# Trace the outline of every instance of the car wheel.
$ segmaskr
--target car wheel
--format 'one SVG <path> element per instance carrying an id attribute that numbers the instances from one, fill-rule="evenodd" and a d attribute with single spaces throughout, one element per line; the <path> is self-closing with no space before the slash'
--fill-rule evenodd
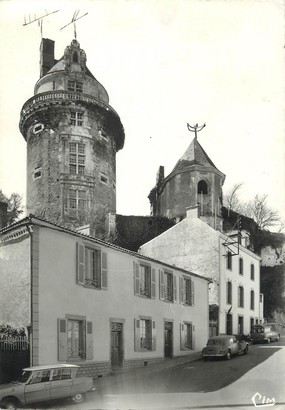
<path id="1" fill-rule="evenodd" d="M 16 410 L 18 407 L 17 403 L 18 404 L 15 400 L 11 399 L 8 399 L 3 401 L 2 406 L 1 408 L 9 410 Z"/>
<path id="2" fill-rule="evenodd" d="M 81 393 L 76 393 L 78 394 L 75 394 L 72 398 L 73 401 L 78 404 L 83 402 L 85 398 L 85 394 Z"/>
<path id="3" fill-rule="evenodd" d="M 248 346 L 246 346 L 243 352 L 245 354 L 249 353 L 248 352 Z"/>
<path id="4" fill-rule="evenodd" d="M 230 360 L 231 358 L 231 352 L 232 351 L 228 350 L 225 356 L 226 360 Z"/>

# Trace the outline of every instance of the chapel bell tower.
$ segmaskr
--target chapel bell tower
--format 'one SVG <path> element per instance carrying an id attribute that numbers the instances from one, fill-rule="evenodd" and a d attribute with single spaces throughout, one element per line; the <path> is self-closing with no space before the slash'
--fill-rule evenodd
<path id="1" fill-rule="evenodd" d="M 152 215 L 165 216 L 178 222 L 186 216 L 186 209 L 190 207 L 198 206 L 199 218 L 215 229 L 222 230 L 222 218 L 221 214 L 222 202 L 222 187 L 225 179 L 225 175 L 217 169 L 200 144 L 196 132 L 194 138 L 182 157 L 179 160 L 172 171 L 168 176 L 164 177 L 164 167 L 160 166 L 157 174 L 156 185 L 151 191 L 148 197 L 150 201 Z"/>
<path id="2" fill-rule="evenodd" d="M 62 57 L 56 61 L 54 57 L 54 41 L 42 38 L 40 66 L 40 78 L 35 85 L 34 96 L 27 100 L 21 111 L 20 122 L 20 130 L 27 143 L 27 212 L 68 227 L 76 227 L 91 224 L 95 230 L 96 237 L 104 237 L 105 221 L 107 213 L 116 213 L 116 153 L 123 148 L 125 136 L 123 126 L 117 113 L 109 104 L 109 97 L 105 89 L 92 74 L 86 64 L 87 59 L 85 51 L 81 48 L 79 43 L 75 38 L 66 48 Z"/>

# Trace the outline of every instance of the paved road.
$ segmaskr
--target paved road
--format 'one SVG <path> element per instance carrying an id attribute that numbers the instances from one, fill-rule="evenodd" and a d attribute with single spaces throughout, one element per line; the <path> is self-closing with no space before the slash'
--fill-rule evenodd
<path id="1" fill-rule="evenodd" d="M 257 399 L 261 402 L 274 398 L 276 402 L 274 409 L 285 409 L 285 336 L 280 342 L 267 345 L 256 345 L 250 346 L 249 354 L 235 357 L 228 361 L 218 360 L 204 361 L 200 359 L 166 368 L 149 367 L 107 377 L 95 381 L 97 391 L 88 394 L 86 401 L 80 406 L 76 406 L 67 401 L 55 405 L 48 404 L 43 408 L 90 409 L 203 409 L 209 408 L 222 409 L 232 408 L 243 409 L 254 408 L 251 398 L 254 394 L 258 393 Z"/>

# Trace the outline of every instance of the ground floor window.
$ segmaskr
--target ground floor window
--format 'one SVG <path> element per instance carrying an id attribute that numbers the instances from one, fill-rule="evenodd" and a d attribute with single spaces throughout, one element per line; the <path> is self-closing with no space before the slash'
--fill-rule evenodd
<path id="1" fill-rule="evenodd" d="M 93 349 L 92 322 L 86 321 L 86 318 L 81 316 L 76 316 L 66 315 L 66 318 L 62 319 L 58 319 L 58 360 L 72 360 L 92 359 L 93 355 Z"/>
<path id="2" fill-rule="evenodd" d="M 151 350 L 155 350 L 156 344 L 156 329 L 155 322 L 150 318 L 142 318 L 138 319 L 135 319 L 135 351 Z"/>
<path id="3" fill-rule="evenodd" d="M 181 345 L 181 350 L 194 349 L 194 340 L 193 327 L 192 323 L 188 322 L 182 322 L 180 326 L 180 333 Z"/>
<path id="4" fill-rule="evenodd" d="M 67 357 L 70 358 L 85 358 L 85 344 L 83 328 L 84 328 L 84 322 L 79 320 L 68 320 L 67 325 L 68 323 L 67 334 Z"/>
<path id="5" fill-rule="evenodd" d="M 243 316 L 238 316 L 238 334 L 243 334 L 244 332 L 244 320 Z"/>

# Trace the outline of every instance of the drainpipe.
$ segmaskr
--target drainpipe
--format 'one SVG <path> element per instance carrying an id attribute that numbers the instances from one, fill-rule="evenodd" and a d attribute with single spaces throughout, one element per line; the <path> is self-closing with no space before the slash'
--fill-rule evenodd
<path id="1" fill-rule="evenodd" d="M 32 228 L 30 224 L 26 224 L 27 229 L 30 237 L 30 322 L 29 333 L 30 353 L 30 366 L 33 366 L 33 276 L 32 255 L 33 236 L 33 232 Z"/>

